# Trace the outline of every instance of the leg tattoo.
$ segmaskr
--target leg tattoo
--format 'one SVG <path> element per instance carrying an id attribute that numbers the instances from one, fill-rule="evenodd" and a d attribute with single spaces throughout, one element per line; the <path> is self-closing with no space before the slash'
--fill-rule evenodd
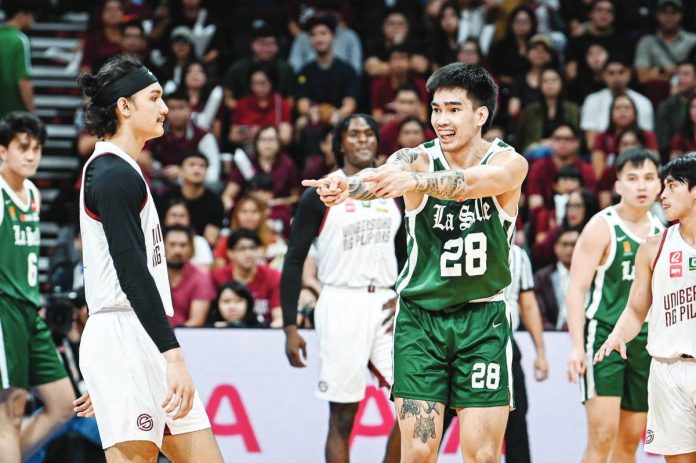
<path id="1" fill-rule="evenodd" d="M 418 402 L 414 400 L 410 399 L 404 399 L 402 405 L 400 412 L 400 417 L 403 421 L 406 417 L 412 416 L 416 417 L 420 412 L 420 406 Z"/>
<path id="2" fill-rule="evenodd" d="M 413 438 L 419 438 L 425 444 L 429 438 L 436 438 L 436 435 L 434 418 L 430 417 L 420 417 L 420 416 L 416 418 L 416 424 L 414 429 L 414 433 Z"/>

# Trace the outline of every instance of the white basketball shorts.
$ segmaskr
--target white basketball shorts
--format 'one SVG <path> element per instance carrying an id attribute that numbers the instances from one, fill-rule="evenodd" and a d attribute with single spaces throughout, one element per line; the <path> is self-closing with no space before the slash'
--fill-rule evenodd
<path id="1" fill-rule="evenodd" d="M 338 403 L 353 403 L 361 401 L 365 395 L 367 371 L 368 366 L 383 387 L 390 387 L 393 381 L 392 342 L 392 332 L 386 332 L 391 326 L 382 324 L 389 311 L 382 308 L 385 303 L 397 295 L 390 289 L 378 288 L 371 292 L 366 288 L 353 288 L 324 286 L 315 309 L 315 326 L 319 341 L 319 377 L 316 394 L 319 398 Z"/>
<path id="2" fill-rule="evenodd" d="M 649 408 L 647 420 L 647 427 L 644 447 L 647 452 L 664 455 L 675 455 L 696 452 L 696 360 L 690 359 L 652 359 L 648 385 L 648 400 Z"/>
<path id="3" fill-rule="evenodd" d="M 181 434 L 210 428 L 210 423 L 201 400 L 196 392 L 193 407 L 186 417 L 173 421 L 174 413 L 166 414 L 161 405 L 167 395 L 166 361 L 144 329 L 133 310 L 107 311 L 89 316 L 82 337 L 80 347 L 80 366 L 94 409 L 103 449 L 106 449 L 120 442 L 141 440 L 150 441 L 161 447 L 164 433 Z"/>

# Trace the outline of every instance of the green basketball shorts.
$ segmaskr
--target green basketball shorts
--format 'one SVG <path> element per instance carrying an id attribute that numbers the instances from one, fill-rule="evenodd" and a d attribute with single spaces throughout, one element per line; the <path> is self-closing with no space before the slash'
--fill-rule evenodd
<path id="1" fill-rule="evenodd" d="M 585 341 L 587 360 L 587 368 L 581 384 L 583 402 L 596 396 L 610 396 L 621 397 L 621 409 L 636 412 L 648 412 L 648 406 L 647 389 L 651 358 L 646 348 L 647 342 L 647 334 L 640 334 L 633 340 L 627 344 L 627 360 L 623 360 L 616 350 L 595 365 L 592 364 L 594 356 L 609 336 L 614 327 L 596 320 L 587 320 L 585 327 Z"/>
<path id="2" fill-rule="evenodd" d="M 414 303 L 400 298 L 394 332 L 394 383 L 392 389 L 393 397 L 440 402 L 452 408 L 514 406 L 511 371 L 512 353 L 510 316 L 504 301 L 465 304 L 460 310 L 445 313 L 425 310 Z"/>
<path id="3" fill-rule="evenodd" d="M 0 389 L 11 387 L 26 388 L 53 382 L 68 376 L 60 356 L 53 342 L 50 331 L 38 313 L 36 307 L 27 302 L 13 299 L 4 294 L 0 294 Z"/>

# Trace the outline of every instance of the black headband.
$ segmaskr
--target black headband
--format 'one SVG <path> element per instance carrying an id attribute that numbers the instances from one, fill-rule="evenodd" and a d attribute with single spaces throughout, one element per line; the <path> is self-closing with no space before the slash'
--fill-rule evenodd
<path id="1" fill-rule="evenodd" d="M 154 74 L 144 66 L 140 67 L 117 79 L 97 92 L 92 99 L 96 103 L 103 106 L 107 106 L 112 104 L 122 97 L 129 97 L 143 89 L 158 81 Z"/>

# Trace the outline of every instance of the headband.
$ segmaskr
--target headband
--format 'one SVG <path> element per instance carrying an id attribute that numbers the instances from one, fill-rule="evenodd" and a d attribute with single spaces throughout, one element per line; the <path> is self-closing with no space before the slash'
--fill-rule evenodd
<path id="1" fill-rule="evenodd" d="M 114 103 L 121 97 L 129 97 L 143 89 L 158 81 L 154 74 L 144 66 L 140 67 L 117 79 L 98 91 L 92 99 L 96 103 L 102 106 L 108 106 Z"/>

